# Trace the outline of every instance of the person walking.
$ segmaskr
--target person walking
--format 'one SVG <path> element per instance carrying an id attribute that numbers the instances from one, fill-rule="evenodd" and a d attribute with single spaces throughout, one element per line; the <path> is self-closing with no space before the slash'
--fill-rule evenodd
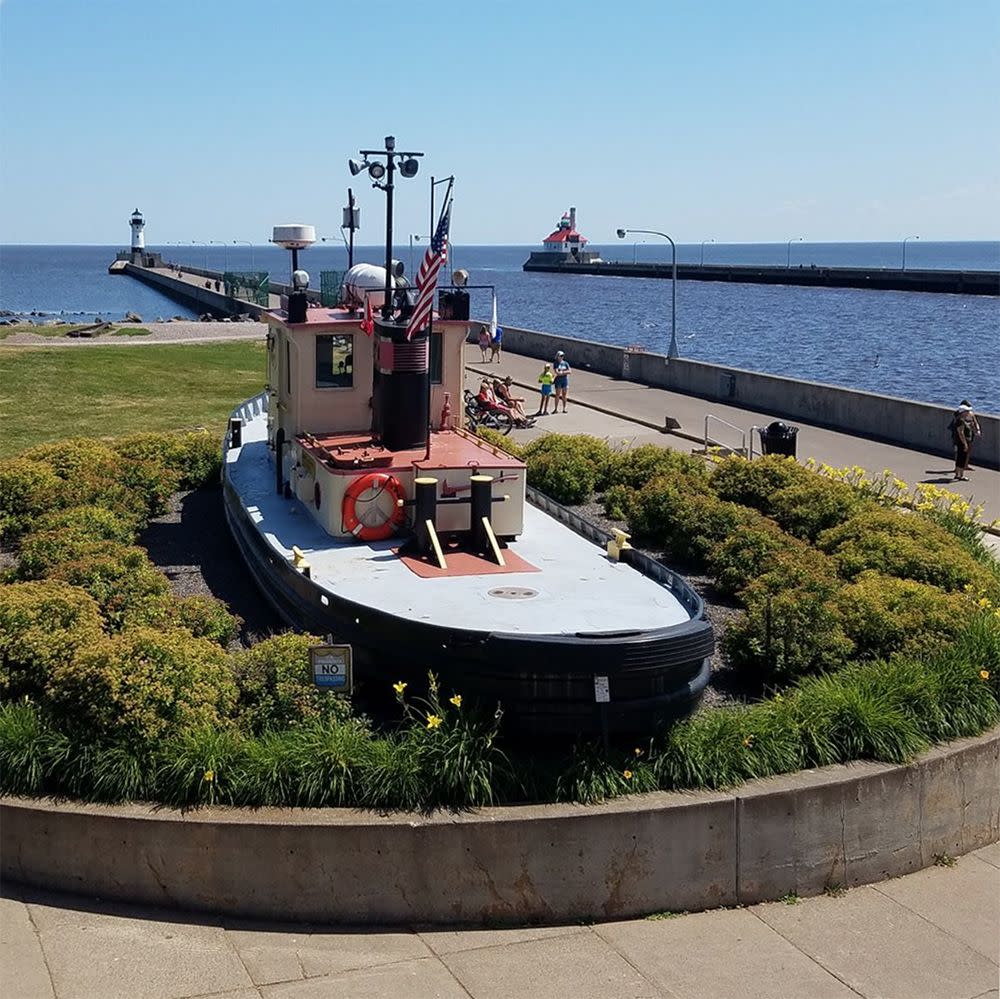
<path id="1" fill-rule="evenodd" d="M 569 374 L 571 369 L 563 351 L 557 351 L 554 369 L 555 413 L 559 413 L 559 402 L 562 401 L 563 412 L 566 413 Z"/>
<path id="2" fill-rule="evenodd" d="M 491 346 L 491 341 L 489 329 L 486 325 L 482 325 L 478 337 L 478 341 L 481 351 L 483 363 L 490 361 L 489 354 Z"/>
<path id="3" fill-rule="evenodd" d="M 952 440 L 956 450 L 954 481 L 967 481 L 969 477 L 965 474 L 969 469 L 969 465 L 972 445 L 975 437 L 981 435 L 981 428 L 968 400 L 963 399 L 953 416 L 948 428 L 952 434 Z"/>
<path id="4" fill-rule="evenodd" d="M 539 409 L 535 416 L 548 415 L 549 401 L 553 394 L 554 372 L 550 363 L 545 363 L 542 371 L 538 378 L 541 394 Z"/>
<path id="5" fill-rule="evenodd" d="M 501 363 L 501 357 L 503 338 L 503 327 L 497 326 L 491 340 L 490 347 L 490 363 L 495 359 L 497 363 Z"/>

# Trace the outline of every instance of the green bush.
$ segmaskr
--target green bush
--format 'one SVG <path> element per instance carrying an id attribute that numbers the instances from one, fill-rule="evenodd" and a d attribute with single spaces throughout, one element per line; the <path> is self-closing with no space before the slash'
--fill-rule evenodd
<path id="1" fill-rule="evenodd" d="M 788 487 L 809 482 L 815 475 L 796 462 L 794 458 L 775 455 L 769 455 L 750 461 L 742 457 L 734 455 L 725 458 L 717 464 L 710 476 L 711 487 L 721 499 L 751 507 L 767 515 L 773 515 L 775 494 Z"/>
<path id="2" fill-rule="evenodd" d="M 46 691 L 46 703 L 60 727 L 85 741 L 113 742 L 133 748 L 146 746 L 166 736 L 202 726 L 217 726 L 231 714 L 237 693 L 224 652 L 214 643 L 181 630 L 158 631 L 140 626 L 76 649 L 76 656 L 53 665 Z"/>
<path id="3" fill-rule="evenodd" d="M 631 516 L 638 491 L 622 484 L 617 484 L 609 487 L 605 492 L 602 499 L 605 515 L 612 520 L 628 521 Z"/>
<path id="4" fill-rule="evenodd" d="M 841 584 L 823 566 L 808 559 L 800 561 L 787 559 L 743 589 L 740 595 L 747 608 L 745 615 L 730 624 L 721 640 L 731 666 L 757 680 L 786 683 L 807 675 L 841 668 L 854 652 L 854 644 L 844 631 L 836 597 Z"/>
<path id="5" fill-rule="evenodd" d="M 136 532 L 136 519 L 122 512 L 116 512 L 98 505 L 81 505 L 58 510 L 42 515 L 35 520 L 32 526 L 32 532 L 55 532 L 77 536 L 84 540 L 95 541 L 103 540 L 114 541 L 127 545 L 135 542 Z"/>
<path id="6" fill-rule="evenodd" d="M 167 579 L 150 561 L 144 548 L 111 542 L 103 542 L 89 546 L 80 557 L 59 563 L 50 570 L 48 578 L 59 580 L 82 589 L 92 596 L 100 608 L 108 630 L 116 632 L 129 625 L 153 625 L 161 623 L 165 619 L 169 584 Z"/>
<path id="7" fill-rule="evenodd" d="M 752 512 L 735 504 L 723 501 L 707 493 L 690 491 L 685 487 L 689 480 L 665 479 L 654 479 L 637 493 L 629 511 L 628 526 L 634 536 L 661 549 L 667 556 L 696 567 L 704 565 L 712 548 L 753 519 Z"/>
<path id="8" fill-rule="evenodd" d="M 835 481 L 811 472 L 809 479 L 778 489 L 770 499 L 770 512 L 775 521 L 785 530 L 794 536 L 812 541 L 823 531 L 841 524 L 858 511 L 860 507 L 875 508 L 847 483 Z"/>
<path id="9" fill-rule="evenodd" d="M 0 462 L 0 541 L 15 537 L 29 529 L 35 519 L 45 512 L 62 504 L 64 483 L 46 463 L 18 457 Z"/>
<path id="10" fill-rule="evenodd" d="M 232 667 L 239 693 L 237 712 L 243 729 L 255 733 L 290 727 L 317 720 L 333 720 L 350 715 L 350 701 L 342 696 L 318 688 L 313 682 L 309 653 L 310 647 L 322 643 L 321 639 L 311 635 L 288 632 L 268 638 L 233 656 Z"/>
<path id="11" fill-rule="evenodd" d="M 707 564 L 721 593 L 736 594 L 760 576 L 783 569 L 788 577 L 794 576 L 794 567 L 804 562 L 817 565 L 826 558 L 803 542 L 782 531 L 773 521 L 760 515 L 754 515 L 734 533 L 718 542 L 708 554 Z"/>
<path id="12" fill-rule="evenodd" d="M 607 462 L 605 487 L 624 486 L 634 490 L 640 489 L 654 479 L 682 476 L 701 484 L 708 484 L 709 471 L 703 458 L 661 447 L 655 444 L 645 444 L 628 450 L 611 452 Z"/>
<path id="13" fill-rule="evenodd" d="M 942 527 L 919 515 L 878 508 L 860 513 L 839 526 L 823 532 L 817 539 L 817 546 L 836 560 L 840 574 L 852 580 L 865 570 L 875 570 L 885 575 L 925 582 L 952 591 L 969 587 L 997 595 L 996 577 L 965 550 L 959 540 Z"/>
<path id="14" fill-rule="evenodd" d="M 176 474 L 177 489 L 190 490 L 217 483 L 221 472 L 221 442 L 213 435 L 204 430 L 172 433 L 138 433 L 112 440 L 111 446 L 119 456 L 135 461 L 154 463 Z"/>
<path id="15" fill-rule="evenodd" d="M 167 607 L 167 616 L 175 626 L 183 627 L 197 637 L 207 638 L 225 648 L 237 638 L 243 619 L 230 613 L 225 603 L 214 597 L 203 595 L 193 595 L 172 598 Z"/>
<path id="16" fill-rule="evenodd" d="M 587 435 L 548 434 L 523 446 L 523 457 L 527 464 L 528 484 L 540 490 L 559 502 L 570 504 L 584 502 L 597 490 L 603 490 L 607 482 L 607 473 L 615 453 L 607 441 Z"/>
<path id="17" fill-rule="evenodd" d="M 967 625 L 969 617 L 969 600 L 965 595 L 945 592 L 936 587 L 910 580 L 888 577 L 869 571 L 861 574 L 855 582 L 842 588 L 836 598 L 843 630 L 855 645 L 855 655 L 860 658 L 886 658 L 897 653 L 908 655 L 932 654 L 946 648 Z"/>
<path id="18" fill-rule="evenodd" d="M 88 594 L 77 588 L 55 580 L 0 585 L 0 700 L 15 700 L 25 696 L 40 701 L 55 667 L 73 660 L 78 649 L 94 645 L 103 636 L 101 615 L 98 606 Z"/>
<path id="19" fill-rule="evenodd" d="M 594 466 L 581 455 L 568 452 L 549 451 L 535 455 L 527 461 L 527 484 L 562 504 L 571 505 L 588 501 L 596 490 L 597 474 Z"/>

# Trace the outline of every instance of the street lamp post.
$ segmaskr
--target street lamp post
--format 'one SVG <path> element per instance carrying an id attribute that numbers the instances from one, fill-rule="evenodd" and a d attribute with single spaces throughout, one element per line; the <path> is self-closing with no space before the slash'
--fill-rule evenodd
<path id="1" fill-rule="evenodd" d="M 224 248 L 224 271 L 229 271 L 228 254 L 228 242 L 220 240 L 212 240 L 210 244 L 217 245 L 222 245 Z"/>
<path id="2" fill-rule="evenodd" d="M 668 240 L 672 248 L 672 294 L 671 317 L 671 338 L 667 358 L 675 358 L 679 356 L 676 339 L 676 295 L 677 275 L 676 246 L 673 239 L 665 233 L 653 230 L 618 228 L 617 236 L 623 240 L 628 233 L 657 235 Z"/>
<path id="3" fill-rule="evenodd" d="M 204 268 L 207 272 L 208 268 L 208 251 L 209 243 L 205 241 L 199 240 L 191 240 L 191 245 L 203 245 L 205 248 L 205 253 Z"/>
<path id="4" fill-rule="evenodd" d="M 796 237 L 789 240 L 787 245 L 786 264 L 786 269 L 790 269 L 790 252 L 791 244 L 797 241 L 802 242 L 804 238 L 800 237 Z"/>
<path id="5" fill-rule="evenodd" d="M 254 271 L 254 267 L 253 246 L 252 242 L 244 240 L 240 240 L 234 239 L 232 244 L 244 244 L 250 247 L 250 268 L 251 272 Z"/>
<path id="6" fill-rule="evenodd" d="M 418 241 L 424 238 L 428 238 L 420 234 L 409 234 L 409 257 L 410 275 L 412 280 L 414 274 L 413 259 L 413 244 L 415 240 Z"/>
<path id="7" fill-rule="evenodd" d="M 701 241 L 701 245 L 700 266 L 704 266 L 704 249 L 706 243 L 713 243 L 716 241 L 713 239 L 709 239 Z"/>
<path id="8" fill-rule="evenodd" d="M 905 272 L 906 264 L 906 244 L 909 239 L 919 240 L 920 239 L 919 235 L 912 235 L 914 236 L 909 236 L 903 239 L 902 244 L 902 265 L 901 269 Z"/>

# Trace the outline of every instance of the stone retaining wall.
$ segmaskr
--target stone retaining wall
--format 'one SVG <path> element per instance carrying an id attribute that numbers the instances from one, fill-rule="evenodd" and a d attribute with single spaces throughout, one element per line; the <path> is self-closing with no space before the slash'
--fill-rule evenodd
<path id="1" fill-rule="evenodd" d="M 380 925 L 418 922 L 492 925 L 635 917 L 658 911 L 697 910 L 797 895 L 815 895 L 829 886 L 862 884 L 909 873 L 932 863 L 937 854 L 959 855 L 1000 839 L 1000 727 L 985 735 L 932 750 L 907 767 L 858 762 L 754 782 L 729 793 L 657 793 L 618 800 L 599 806 L 548 805 L 494 808 L 459 814 L 375 814 L 343 809 L 204 809 L 184 813 L 141 806 L 107 807 L 0 798 L 0 875 L 13 882 L 116 900 L 259 918 Z"/>

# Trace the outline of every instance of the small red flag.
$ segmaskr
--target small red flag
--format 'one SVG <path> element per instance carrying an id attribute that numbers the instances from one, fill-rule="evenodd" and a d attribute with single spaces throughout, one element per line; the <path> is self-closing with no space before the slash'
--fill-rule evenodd
<path id="1" fill-rule="evenodd" d="M 365 295 L 365 317 L 360 325 L 361 330 L 369 336 L 373 335 L 374 325 L 370 296 Z"/>

